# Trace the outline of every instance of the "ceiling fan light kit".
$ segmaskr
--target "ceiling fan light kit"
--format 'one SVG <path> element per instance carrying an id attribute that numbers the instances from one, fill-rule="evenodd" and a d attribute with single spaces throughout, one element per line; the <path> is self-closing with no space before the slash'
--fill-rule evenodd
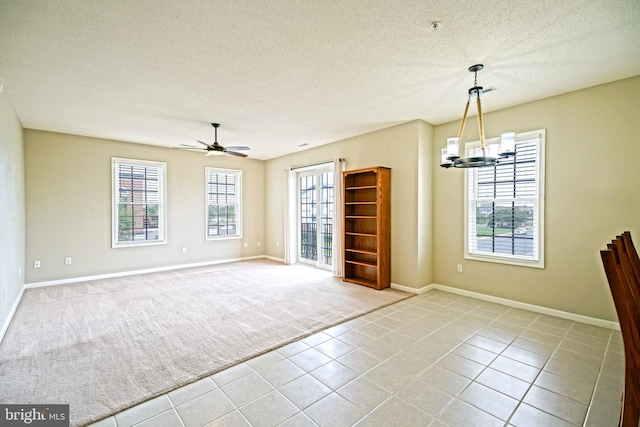
<path id="1" fill-rule="evenodd" d="M 447 138 L 447 142 L 446 147 L 441 150 L 442 156 L 440 166 L 444 168 L 468 168 L 488 166 L 494 166 L 499 163 L 500 159 L 508 158 L 515 155 L 515 132 L 506 132 L 501 134 L 499 146 L 495 145 L 486 146 L 485 141 L 481 100 L 481 93 L 488 92 L 496 89 L 492 87 L 485 89 L 477 84 L 477 73 L 484 68 L 483 64 L 477 64 L 469 67 L 469 72 L 474 72 L 474 86 L 468 89 L 468 98 L 463 115 L 458 136 Z M 476 98 L 480 144 L 482 155 L 464 158 L 460 157 L 459 153 L 463 151 L 461 148 L 461 141 L 465 126 L 470 103 L 472 96 Z"/>
<path id="2" fill-rule="evenodd" d="M 225 154 L 224 152 L 220 151 L 215 151 L 211 150 L 213 151 L 208 151 L 205 155 L 205 157 L 212 156 L 221 156 Z"/>
<path id="3" fill-rule="evenodd" d="M 204 148 L 200 148 L 186 145 L 181 145 L 181 147 L 175 147 L 178 148 L 192 150 L 202 150 L 206 151 L 205 157 L 214 155 L 215 156 L 230 155 L 240 157 L 247 157 L 247 155 L 243 153 L 239 153 L 238 151 L 250 150 L 250 148 L 246 146 L 231 146 L 225 147 L 219 144 L 217 140 L 217 130 L 221 125 L 218 123 L 210 123 L 214 128 L 215 137 L 214 138 L 214 142 L 212 144 L 208 144 L 202 141 L 196 141 L 205 146 Z"/>

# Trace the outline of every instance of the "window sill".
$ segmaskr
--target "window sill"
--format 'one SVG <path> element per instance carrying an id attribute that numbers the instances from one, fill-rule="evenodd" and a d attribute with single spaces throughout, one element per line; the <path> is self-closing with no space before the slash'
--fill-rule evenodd
<path id="1" fill-rule="evenodd" d="M 235 235 L 233 236 L 228 236 L 212 237 L 208 236 L 204 239 L 207 241 L 214 241 L 227 240 L 231 240 L 242 239 L 242 235 Z"/>
<path id="2" fill-rule="evenodd" d="M 114 249 L 134 247 L 149 246 L 163 245 L 168 244 L 166 240 L 162 241 L 154 241 L 134 242 L 130 242 L 112 243 L 112 248 Z"/>
<path id="3" fill-rule="evenodd" d="M 519 258 L 506 256 L 500 256 L 493 254 L 481 255 L 483 254 L 472 254 L 468 253 L 463 257 L 466 259 L 478 261 L 512 265 L 523 267 L 536 268 L 543 269 L 545 268 L 543 260 L 527 260 Z"/>

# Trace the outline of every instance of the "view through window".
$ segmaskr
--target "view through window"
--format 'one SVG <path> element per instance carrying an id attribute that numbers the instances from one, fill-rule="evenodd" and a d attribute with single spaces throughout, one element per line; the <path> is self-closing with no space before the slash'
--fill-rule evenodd
<path id="1" fill-rule="evenodd" d="M 516 134 L 516 154 L 513 158 L 502 159 L 497 166 L 467 169 L 466 186 L 467 201 L 466 231 L 466 258 L 479 259 L 540 267 L 544 267 L 543 250 L 543 176 L 544 130 L 531 132 Z M 478 143 L 469 143 L 466 148 L 469 156 L 480 155 Z M 498 143 L 491 139 L 487 145 Z"/>
<path id="2" fill-rule="evenodd" d="M 165 163 L 113 158 L 112 162 L 113 172 L 113 236 L 112 247 L 164 243 L 164 184 L 166 165 Z"/>
<path id="3" fill-rule="evenodd" d="M 331 266 L 333 261 L 332 254 L 333 225 L 334 217 L 334 189 L 333 185 L 334 177 L 333 171 L 325 169 L 315 169 L 298 172 L 298 197 L 299 257 L 301 261 L 315 263 L 326 266 Z"/>
<path id="4" fill-rule="evenodd" d="M 206 229 L 206 238 L 211 239 L 241 237 L 241 185 L 242 175 L 240 170 L 228 170 L 207 167 L 206 170 L 206 198 L 207 202 Z"/>

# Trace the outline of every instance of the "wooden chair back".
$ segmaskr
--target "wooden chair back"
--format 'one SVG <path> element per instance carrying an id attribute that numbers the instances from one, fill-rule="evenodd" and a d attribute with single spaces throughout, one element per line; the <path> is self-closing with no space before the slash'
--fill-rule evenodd
<path id="1" fill-rule="evenodd" d="M 638 427 L 640 418 L 640 294 L 640 276 L 636 273 L 634 257 L 638 256 L 628 233 L 628 239 L 621 235 L 608 245 L 608 250 L 601 250 L 601 257 L 618 316 L 623 339 L 625 358 L 625 377 L 619 426 L 624 427 Z"/>
<path id="2" fill-rule="evenodd" d="M 632 241 L 630 232 L 626 231 L 621 236 L 617 237 L 622 240 L 624 244 L 626 252 L 628 255 L 634 271 L 637 277 L 640 279 L 640 258 L 634 246 Z"/>

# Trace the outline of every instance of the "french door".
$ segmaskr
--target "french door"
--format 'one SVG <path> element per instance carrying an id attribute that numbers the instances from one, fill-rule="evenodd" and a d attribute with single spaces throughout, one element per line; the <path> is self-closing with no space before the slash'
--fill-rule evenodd
<path id="1" fill-rule="evenodd" d="M 311 169 L 302 170 L 297 172 L 297 211 L 298 261 L 315 265 L 324 268 L 332 268 L 333 250 L 332 246 L 334 225 L 334 175 L 332 163 Z"/>

